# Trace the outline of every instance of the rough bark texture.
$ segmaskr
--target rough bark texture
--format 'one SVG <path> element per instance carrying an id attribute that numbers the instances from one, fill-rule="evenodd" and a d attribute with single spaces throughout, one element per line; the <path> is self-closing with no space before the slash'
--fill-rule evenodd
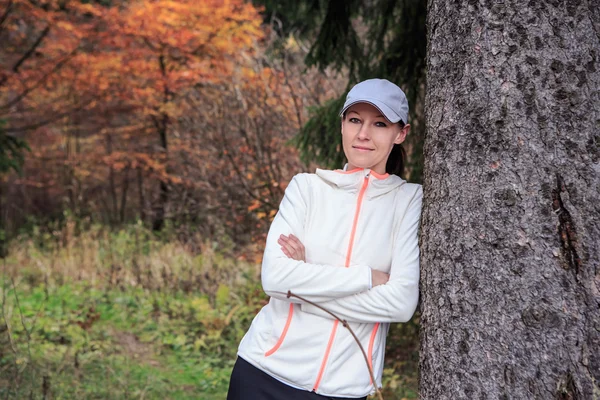
<path id="1" fill-rule="evenodd" d="M 422 399 L 600 399 L 600 1 L 428 0 L 428 72 L 423 213 L 421 244 L 422 251 L 420 391 Z"/>

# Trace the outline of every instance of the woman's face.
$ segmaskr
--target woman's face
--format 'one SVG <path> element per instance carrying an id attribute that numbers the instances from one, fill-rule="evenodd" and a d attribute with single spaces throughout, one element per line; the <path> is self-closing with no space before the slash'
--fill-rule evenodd
<path id="1" fill-rule="evenodd" d="M 403 142 L 410 128 L 409 123 L 401 128 L 399 123 L 394 124 L 387 120 L 377 108 L 367 103 L 357 103 L 348 109 L 342 121 L 342 137 L 343 149 L 348 161 L 348 170 L 356 168 L 368 168 L 380 174 L 385 174 L 386 163 L 394 144 L 399 144 Z"/>

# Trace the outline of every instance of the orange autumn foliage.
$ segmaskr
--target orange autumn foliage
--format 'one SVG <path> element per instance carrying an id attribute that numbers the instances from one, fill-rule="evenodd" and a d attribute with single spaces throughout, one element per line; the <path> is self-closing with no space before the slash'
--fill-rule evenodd
<path id="1" fill-rule="evenodd" d="M 166 217 L 208 236 L 227 236 L 237 243 L 260 243 L 290 177 L 302 169 L 295 150 L 287 144 L 301 125 L 307 108 L 331 95 L 332 80 L 317 72 L 306 73 L 300 64 L 285 65 L 264 55 L 272 33 L 264 26 L 258 10 L 243 0 L 161 0 L 113 1 L 110 7 L 76 2 L 12 0 L 10 8 L 0 5 L 0 15 L 8 9 L 0 30 L 0 119 L 7 120 L 6 132 L 26 138 L 33 150 L 27 157 L 24 176 L 10 179 L 9 197 L 26 212 L 47 215 L 68 207 L 76 215 L 114 223 L 140 218 L 148 223 L 162 206 Z M 20 215 L 12 216 L 18 227 Z"/>
<path id="2" fill-rule="evenodd" d="M 94 61 L 92 75 L 101 81 L 102 87 L 114 87 L 110 94 L 116 99 L 134 106 L 147 115 L 176 117 L 183 110 L 172 102 L 178 98 L 184 96 L 198 85 L 214 84 L 229 78 L 242 57 L 252 57 L 252 44 L 262 38 L 261 21 L 259 14 L 251 5 L 239 0 L 137 1 L 123 3 L 125 8 L 111 7 L 103 15 L 106 26 L 98 36 L 98 46 L 104 50 L 98 53 Z"/>

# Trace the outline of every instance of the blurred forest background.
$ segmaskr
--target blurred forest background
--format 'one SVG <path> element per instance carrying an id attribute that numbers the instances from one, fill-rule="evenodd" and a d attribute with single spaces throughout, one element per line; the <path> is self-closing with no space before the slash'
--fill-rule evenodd
<path id="1" fill-rule="evenodd" d="M 385 77 L 401 85 L 409 96 L 413 129 L 405 145 L 409 158 L 405 179 L 420 183 L 422 162 L 425 37 L 425 2 L 414 0 L 374 0 L 369 2 L 329 0 L 276 1 L 210 0 L 0 0 L 0 260 L 0 398 L 224 399 L 238 344 L 256 312 L 268 301 L 259 284 L 260 262 L 266 234 L 288 181 L 298 172 L 343 165 L 337 113 L 350 86 L 365 78 Z M 390 332 L 384 381 L 386 399 L 417 398 L 418 314 L 409 324 L 395 324 Z"/>

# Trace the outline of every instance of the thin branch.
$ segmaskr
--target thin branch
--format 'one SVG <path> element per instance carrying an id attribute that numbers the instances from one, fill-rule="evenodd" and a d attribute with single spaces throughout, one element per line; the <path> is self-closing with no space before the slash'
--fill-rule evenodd
<path id="1" fill-rule="evenodd" d="M 284 52 L 282 64 L 282 68 L 284 79 L 285 84 L 288 88 L 293 101 L 296 113 L 296 117 L 298 122 L 298 129 L 300 129 L 304 126 L 302 119 L 301 112 L 301 108 L 298 102 L 298 100 L 295 94 L 295 90 L 292 86 L 289 81 L 288 76 L 286 65 L 286 55 Z"/>
<path id="2" fill-rule="evenodd" d="M 61 119 L 65 116 L 71 113 L 81 110 L 91 103 L 94 99 L 90 99 L 90 100 L 80 104 L 78 106 L 61 113 L 57 113 L 46 119 L 38 122 L 34 124 L 30 125 L 23 126 L 11 128 L 5 128 L 5 132 L 10 133 L 15 133 L 29 131 L 37 129 L 43 126 L 51 123 Z"/>
<path id="3" fill-rule="evenodd" d="M 227 151 L 225 155 L 230 161 L 231 165 L 238 176 L 241 182 L 242 186 L 245 190 L 249 196 L 272 209 L 276 207 L 270 202 L 265 200 L 259 196 L 256 195 L 247 184 L 245 180 L 242 172 L 239 168 L 229 150 L 229 149 L 233 148 L 229 146 L 229 143 L 223 134 L 221 138 L 222 143 L 221 146 Z"/>
<path id="4" fill-rule="evenodd" d="M 198 45 L 196 48 L 189 52 L 189 54 L 196 56 L 198 56 L 200 52 L 205 50 L 207 47 L 208 43 L 209 43 L 217 36 L 217 32 L 211 32 L 204 42 Z"/>
<path id="5" fill-rule="evenodd" d="M 142 39 L 145 44 L 153 51 L 158 51 L 158 48 L 154 46 L 146 36 L 142 36 Z"/>
<path id="6" fill-rule="evenodd" d="M 13 4 L 13 0 L 10 0 L 7 5 L 5 11 L 1 17 L 0 15 L 0 31 L 3 24 L 12 10 Z"/>
<path id="7" fill-rule="evenodd" d="M 2 259 L 3 263 L 3 274 L 2 285 L 3 283 L 2 292 L 2 304 L 1 306 L 2 316 L 4 320 L 11 349 L 16 356 L 18 352 L 12 338 L 11 330 L 8 313 L 6 312 L 5 307 L 7 303 L 6 299 L 7 287 L 7 274 L 6 259 L 3 255 Z"/>
<path id="8" fill-rule="evenodd" d="M 15 282 L 13 277 L 11 275 L 10 280 L 12 284 L 14 296 L 15 297 L 16 303 L 20 316 L 21 323 L 25 332 L 27 340 L 27 344 L 28 360 L 27 365 L 24 366 L 22 372 L 24 371 L 26 367 L 32 365 L 31 342 L 31 334 L 30 330 L 28 330 L 25 322 L 25 318 L 23 312 L 19 299 Z M 33 369 L 30 378 L 30 382 L 32 388 L 35 377 L 35 370 Z"/>
<path id="9" fill-rule="evenodd" d="M 287 298 L 294 297 L 299 299 L 322 310 L 330 315 L 340 322 L 341 322 L 344 327 L 348 329 L 351 334 L 358 345 L 362 353 L 364 358 L 367 365 L 368 370 L 379 400 L 384 400 L 381 392 L 377 386 L 373 371 L 369 363 L 368 358 L 364 349 L 358 338 L 350 327 L 347 321 L 340 318 L 336 315 L 330 311 L 315 303 L 305 299 L 302 297 L 295 294 L 288 290 Z"/>
<path id="10" fill-rule="evenodd" d="M 20 66 L 30 57 L 50 31 L 50 26 L 46 26 L 46 28 L 45 28 L 37 39 L 29 49 L 28 51 L 23 54 L 23 55 L 17 62 L 13 67 L 12 70 L 15 73 L 17 73 Z"/>
<path id="11" fill-rule="evenodd" d="M 25 89 L 22 93 L 9 102 L 0 106 L 0 110 L 10 109 L 14 105 L 21 101 L 25 97 L 32 91 L 41 85 L 53 73 L 57 71 L 63 67 L 70 59 L 76 55 L 78 48 L 76 48 L 61 60 L 49 71 L 37 81 L 34 85 L 30 87 Z"/>

